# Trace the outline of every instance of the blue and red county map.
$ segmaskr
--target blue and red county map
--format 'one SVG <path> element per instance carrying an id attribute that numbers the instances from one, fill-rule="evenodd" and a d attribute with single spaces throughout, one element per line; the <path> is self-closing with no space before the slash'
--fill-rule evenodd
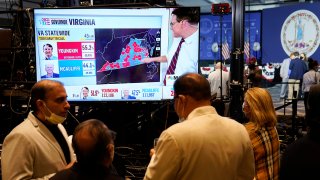
<path id="1" fill-rule="evenodd" d="M 130 83 L 153 82 L 160 82 L 160 63 L 152 63 L 146 64 L 141 62 L 142 59 L 146 57 L 154 57 L 161 52 L 156 53 L 156 47 L 160 47 L 160 29 L 96 29 L 95 32 L 96 52 L 97 84 L 109 84 Z"/>

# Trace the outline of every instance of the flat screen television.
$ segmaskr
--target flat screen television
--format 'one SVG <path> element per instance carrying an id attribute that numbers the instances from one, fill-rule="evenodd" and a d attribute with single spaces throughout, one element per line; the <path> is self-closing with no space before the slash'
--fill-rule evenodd
<path id="1" fill-rule="evenodd" d="M 57 80 L 64 83 L 68 96 L 68 101 L 147 101 L 173 99 L 173 83 L 177 76 L 173 75 L 166 75 L 168 64 L 162 62 L 144 63 L 140 61 L 146 57 L 155 57 L 167 54 L 172 42 L 173 37 L 170 26 L 172 8 L 168 7 L 145 8 L 116 8 L 97 7 L 93 8 L 50 8 L 34 9 L 34 15 L 36 58 L 36 67 L 37 81 L 47 78 Z M 165 86 L 163 80 L 166 76 L 167 82 Z M 197 55 L 199 50 L 195 49 Z"/>

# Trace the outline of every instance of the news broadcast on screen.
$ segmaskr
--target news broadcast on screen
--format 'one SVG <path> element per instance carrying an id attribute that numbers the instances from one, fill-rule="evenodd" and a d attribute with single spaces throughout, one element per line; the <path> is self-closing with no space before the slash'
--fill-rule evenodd
<path id="1" fill-rule="evenodd" d="M 53 9 L 34 9 L 35 42 L 36 50 L 37 81 L 48 78 L 63 82 L 67 91 L 69 101 L 113 101 L 134 100 L 141 101 L 171 99 L 173 98 L 173 86 L 174 80 L 178 77 L 173 74 L 166 77 L 167 81 L 164 86 L 163 79 L 165 78 L 167 70 L 167 63 L 154 62 L 150 63 L 145 63 L 141 61 L 145 58 L 166 55 L 172 41 L 172 33 L 170 27 L 170 19 L 173 8 L 100 8 L 96 9 L 84 8 L 61 8 Z"/>

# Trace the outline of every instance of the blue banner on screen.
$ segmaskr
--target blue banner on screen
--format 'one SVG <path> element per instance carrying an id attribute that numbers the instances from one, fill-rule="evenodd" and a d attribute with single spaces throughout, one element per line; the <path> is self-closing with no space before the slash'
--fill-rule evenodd
<path id="1" fill-rule="evenodd" d="M 262 45 L 263 49 L 262 54 L 262 63 L 272 62 L 276 62 L 281 63 L 283 59 L 288 58 L 290 53 L 296 51 L 300 53 L 306 53 L 308 57 L 313 57 L 317 60 L 320 55 L 319 49 L 320 33 L 320 25 L 319 21 L 320 13 L 320 3 L 299 3 L 299 5 L 294 5 L 281 7 L 277 8 L 267 9 L 263 11 L 262 16 L 263 22 Z"/>
<path id="2" fill-rule="evenodd" d="M 220 59 L 225 60 L 230 59 L 230 55 L 232 48 L 232 15 L 227 15 L 221 16 L 217 16 L 209 14 L 201 15 L 200 20 L 200 60 L 213 60 L 215 61 Z M 245 14 L 245 26 L 244 30 L 245 32 L 244 37 L 245 37 L 244 41 L 245 49 L 244 47 L 245 54 L 245 58 L 253 56 L 257 57 L 259 59 L 261 56 L 260 40 L 261 32 L 261 12 L 251 12 Z"/>

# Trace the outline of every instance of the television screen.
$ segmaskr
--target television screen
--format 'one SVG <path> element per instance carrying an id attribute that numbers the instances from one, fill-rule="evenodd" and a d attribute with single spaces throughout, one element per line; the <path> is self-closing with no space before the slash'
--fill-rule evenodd
<path id="1" fill-rule="evenodd" d="M 67 91 L 69 101 L 119 101 L 132 100 L 141 101 L 171 99 L 173 98 L 173 82 L 180 74 L 173 73 L 167 76 L 168 62 L 146 62 L 144 58 L 150 58 L 168 55 L 171 45 L 175 44 L 176 36 L 172 33 L 173 23 L 171 20 L 173 8 L 110 8 L 96 7 L 94 8 L 66 8 L 34 9 L 35 41 L 36 51 L 37 81 L 48 78 L 63 82 Z M 192 49 L 193 54 L 195 54 L 198 61 L 198 40 L 199 34 L 198 30 L 195 36 L 197 47 Z M 198 68 L 198 64 L 194 63 L 195 68 L 197 73 Z M 188 51 L 185 49 L 181 48 L 181 51 Z M 183 21 L 179 22 L 181 26 Z"/>

